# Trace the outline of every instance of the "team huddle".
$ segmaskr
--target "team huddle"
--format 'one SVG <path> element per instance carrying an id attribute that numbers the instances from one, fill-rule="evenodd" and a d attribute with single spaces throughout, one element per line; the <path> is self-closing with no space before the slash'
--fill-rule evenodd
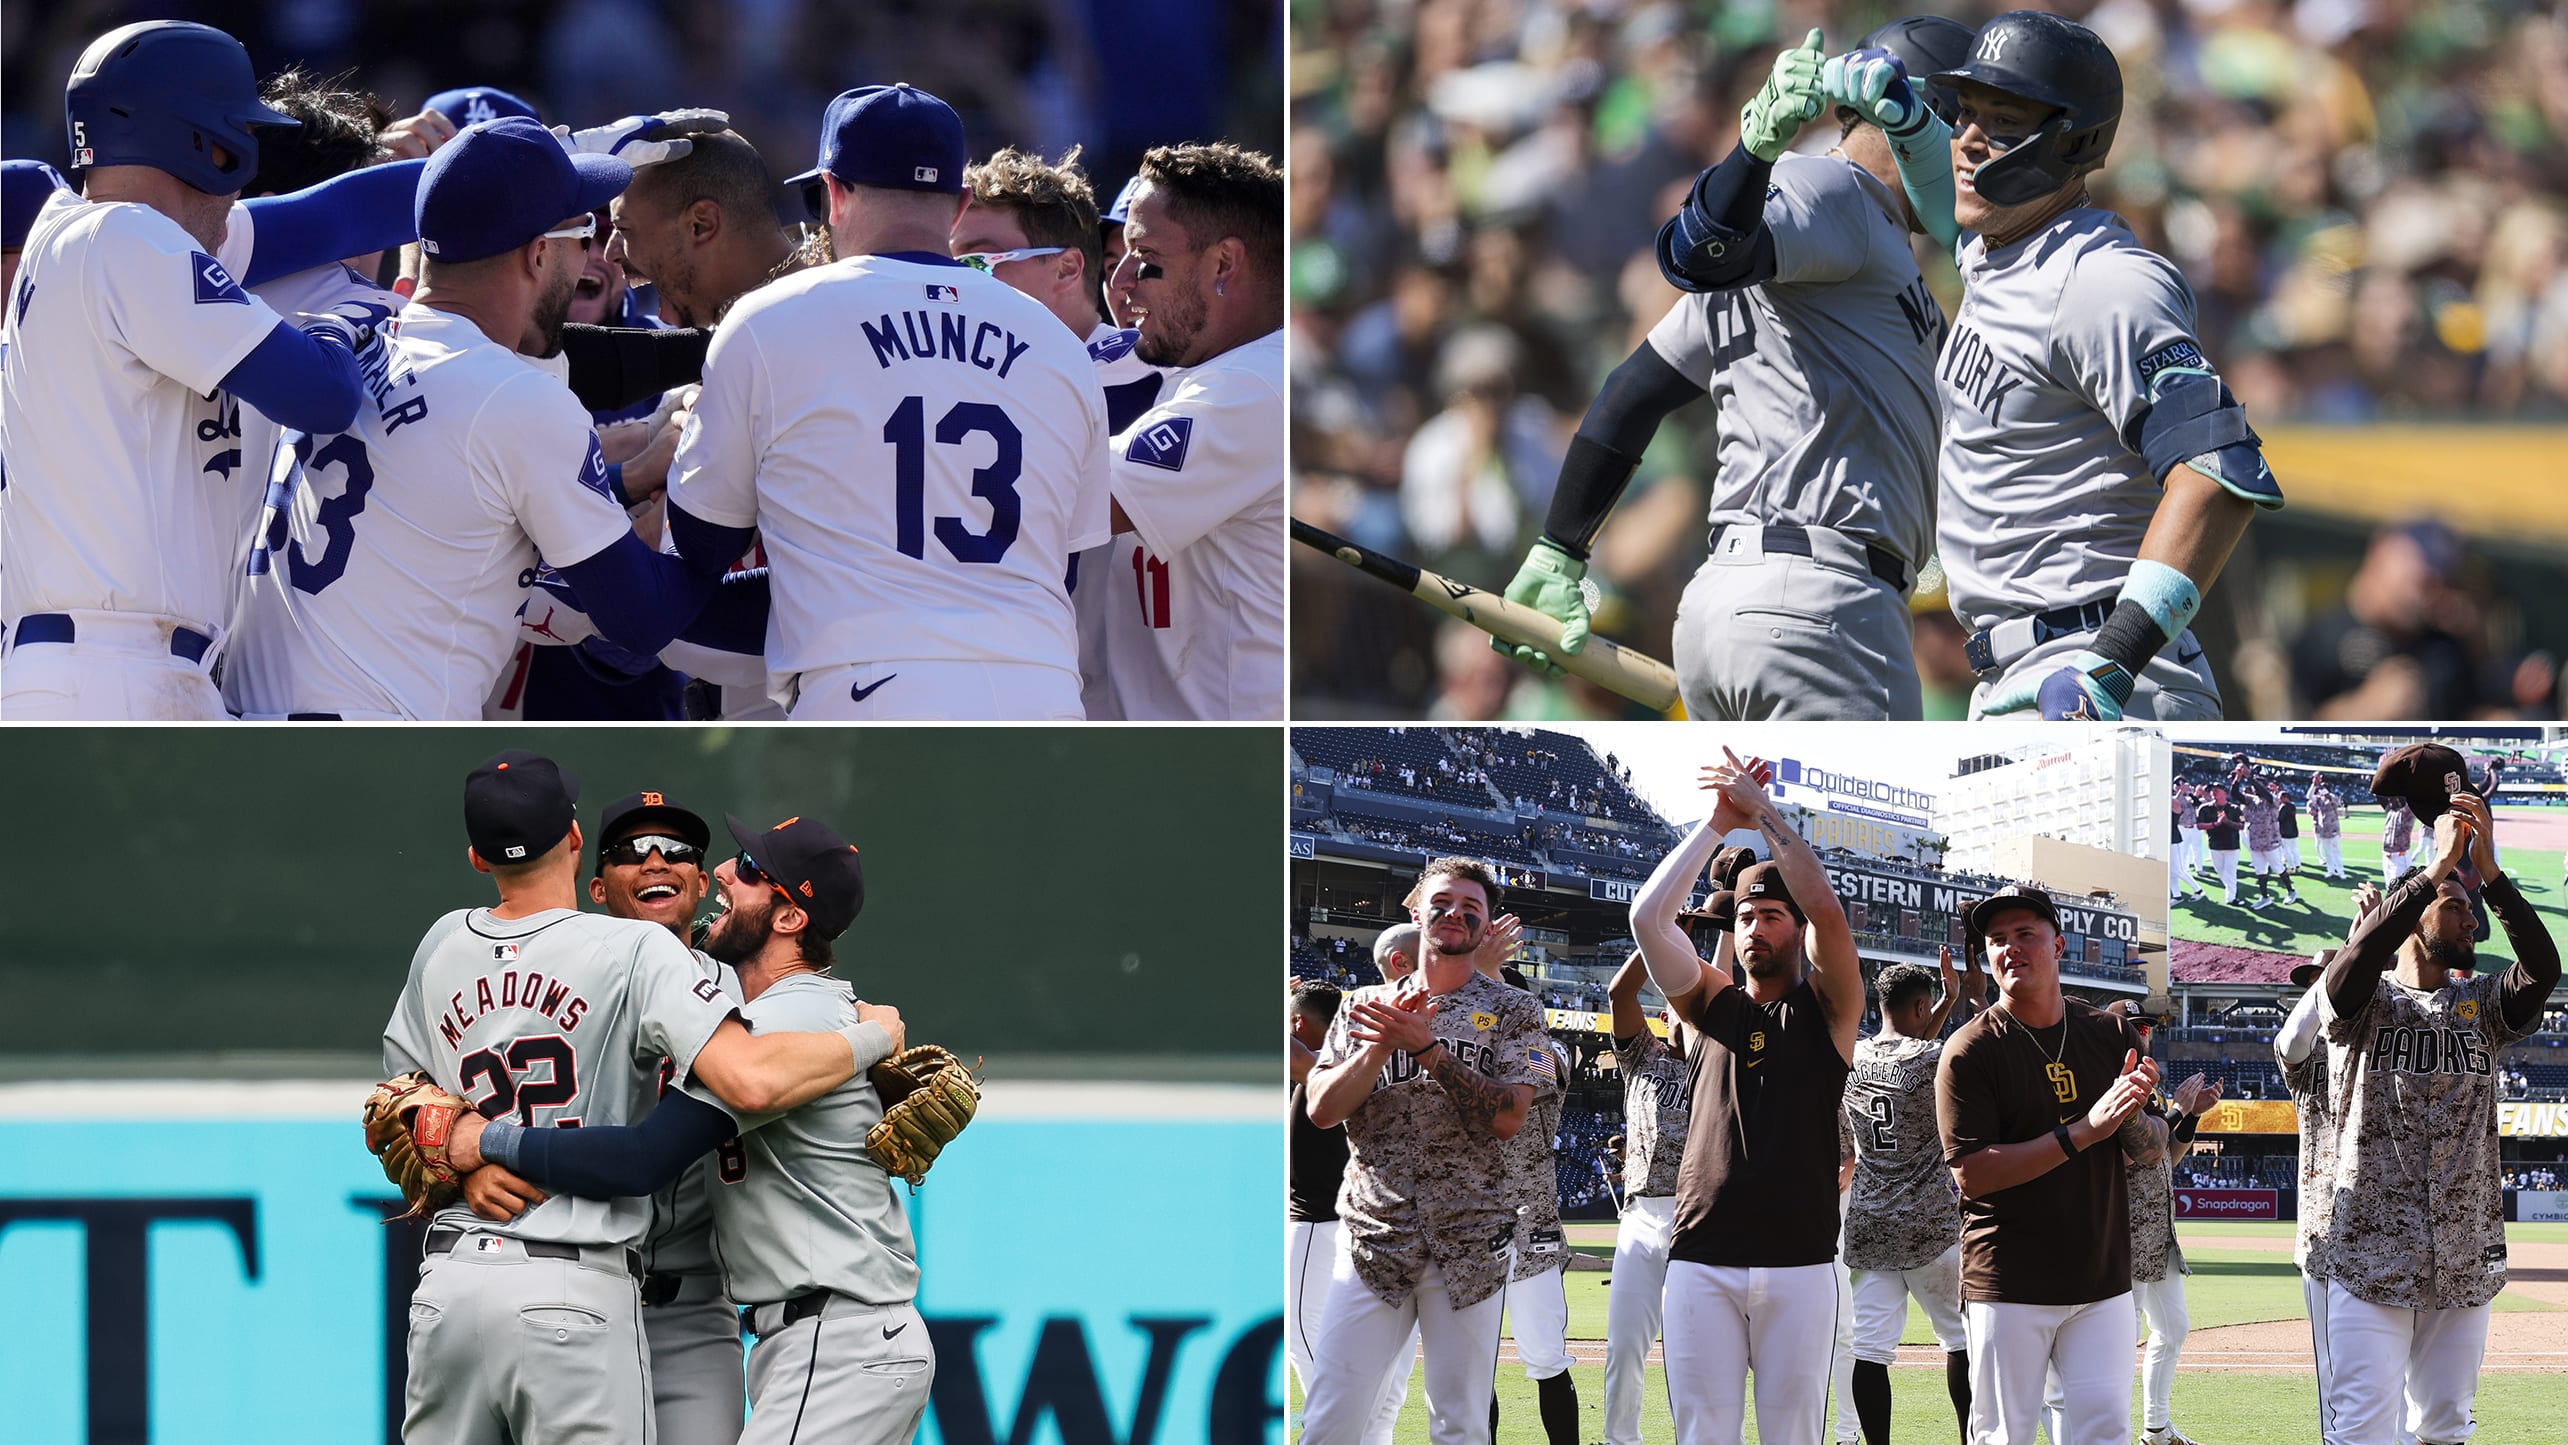
<path id="1" fill-rule="evenodd" d="M 493 878 L 499 903 L 445 915 L 423 937 L 383 1035 L 383 1066 L 396 1077 L 368 1102 L 368 1142 L 429 1224 L 410 1321 L 403 1437 L 408 1442 L 846 1440 L 896 1445 L 911 1439 L 927 1403 L 935 1357 L 914 1303 L 920 1273 L 907 1215 L 890 1186 L 895 1166 L 919 1175 L 934 1156 L 885 1164 L 885 1135 L 905 1124 L 914 1083 L 945 1093 L 970 1078 L 923 1079 L 933 1047 L 907 1050 L 898 1009 L 860 1000 L 832 973 L 834 946 L 865 902 L 858 852 L 818 819 L 796 818 L 759 833 L 730 820 L 738 858 L 708 869 L 709 827 L 660 791 L 633 793 L 603 810 L 588 896 L 604 913 L 578 911 L 577 780 L 547 757 L 509 750 L 472 770 L 463 793 L 473 865 Z M 689 928 L 710 889 L 722 908 L 698 937 Z"/>
<path id="2" fill-rule="evenodd" d="M 156 21 L 109 32 L 82 54 L 65 93 L 78 188 L 40 162 L 7 163 L 7 319 L 0 331 L 0 713 L 14 719 L 1274 719 L 1282 717 L 1283 179 L 1268 157 L 1225 143 L 1158 146 L 1103 209 L 1073 151 L 1055 163 L 1008 147 L 974 162 L 954 109 L 909 85 L 863 85 L 829 103 L 814 168 L 787 179 L 813 224 L 778 225 L 772 170 L 720 111 L 683 110 L 549 132 L 525 101 L 485 86 L 444 93 L 413 117 L 289 71 L 260 85 L 239 42 L 203 25 Z"/>
<path id="3" fill-rule="evenodd" d="M 2105 163 L 2122 110 L 2119 62 L 2095 32 L 2046 12 L 2012 11 L 1973 29 L 1931 14 L 1895 20 L 1834 57 L 1818 32 L 1776 58 L 1767 82 L 1743 110 L 1737 148 L 1701 176 L 1656 240 L 1660 273 L 1684 295 L 1604 383 L 1567 449 L 1545 524 L 1505 595 L 1561 620 L 1564 652 L 1585 646 L 1592 604 L 1581 594 L 1591 549 L 1663 420 L 1709 394 L 1720 433 L 1709 558 L 1682 595 L 1672 657 L 1687 715 L 1699 719 L 1917 719 L 1922 711 L 1908 603 L 1934 556 L 1976 676 L 1970 715 L 2182 719 L 2220 716 L 2219 689 L 2189 625 L 2252 515 L 2284 500 L 2242 410 L 2198 346 L 2194 296 L 2174 264 L 2146 249 L 2119 216 L 2089 204 L 2085 178 Z M 1954 256 L 1965 292 L 1950 326 L 1917 269 L 1912 234 Z M 1824 156 L 1788 150 L 1804 126 L 1832 110 L 1840 139 Z"/>
<path id="4" fill-rule="evenodd" d="M 2128 1445 L 2136 1352 L 2146 1445 L 2187 1445 L 2170 1414 L 2189 1269 L 2173 1233 L 2173 1168 L 2221 1092 L 2199 1074 L 2162 1092 L 2149 1015 L 2119 1002 L 2100 1009 L 2062 990 L 2060 912 L 2040 887 L 2003 887 L 1968 908 L 1969 972 L 1892 964 L 1871 982 L 1881 1027 L 1859 1039 L 1868 992 L 1846 915 L 1817 856 L 1770 801 L 1764 763 L 1727 756 L 1703 773 L 1715 810 L 1662 860 L 1631 906 L 1636 953 L 1608 989 L 1630 1151 L 1606 1312 L 1605 1433 L 1610 1445 L 1639 1445 L 1645 1358 L 1663 1337 L 1667 1407 L 1686 1445 L 1740 1441 L 1753 1408 L 1757 1439 L 1782 1445 L 1889 1440 L 1894 1358 L 1913 1298 L 1932 1325 L 1959 1434 L 1972 1445 Z M 1413 920 L 1376 944 L 1385 982 L 1344 996 L 1306 985 L 1296 992 L 1287 1327 L 1306 1445 L 1386 1443 L 1422 1346 L 1430 1438 L 1443 1445 L 1490 1440 L 1502 1310 L 1540 1395 L 1551 1445 L 1577 1442 L 1576 1399 L 1557 1334 L 1558 1264 L 1540 1251 L 1559 1218 L 1529 1205 L 1514 1142 L 1557 1116 L 1561 1072 L 1536 999 L 1495 976 L 1517 936 L 1486 864 L 1446 857 L 1427 864 L 1407 901 Z M 2555 947 L 2496 867 L 2485 803 L 2462 790 L 2437 830 L 2439 852 L 2361 921 L 2277 1041 L 2303 1116 L 2301 1239 L 2329 1445 L 2465 1439 L 2488 1302 L 2505 1279 L 2490 1056 L 2534 1023 L 2559 969 Z M 2502 975 L 2465 981 L 2473 916 L 2454 872 L 2473 878 L 2521 959 Z M 1656 1038 L 1637 1001 L 1645 980 L 1668 999 L 1667 1039 Z M 2405 765 L 2445 796 L 2433 758 Z M 1721 847 L 1739 829 L 1761 835 L 1758 849 Z M 1539 1192 L 1556 1187 L 1542 1137 Z"/>

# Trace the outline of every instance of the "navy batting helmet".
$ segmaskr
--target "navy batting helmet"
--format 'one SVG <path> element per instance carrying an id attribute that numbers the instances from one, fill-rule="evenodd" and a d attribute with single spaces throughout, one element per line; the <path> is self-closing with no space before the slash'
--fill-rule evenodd
<path id="1" fill-rule="evenodd" d="M 1897 58 L 1931 110 L 1949 123 L 1954 113 L 1956 97 L 1950 86 L 1927 79 L 1966 63 L 1971 53 L 1976 33 L 1968 26 L 1939 15 L 1914 15 L 1891 21 L 1863 38 L 1857 49 L 1884 49 Z"/>
<path id="2" fill-rule="evenodd" d="M 65 94 L 74 168 L 136 164 L 162 170 L 201 191 L 215 196 L 237 194 L 258 170 L 257 126 L 297 127 L 300 122 L 261 103 L 250 58 L 241 43 L 220 30 L 191 22 L 157 21 L 124 26 L 94 41 L 75 65 Z"/>
<path id="3" fill-rule="evenodd" d="M 2117 61 L 2102 39 L 2089 29 L 2044 11 L 2012 11 L 1994 17 L 1981 28 L 1969 60 L 1930 77 L 1949 86 L 1968 79 L 2049 106 L 2056 113 L 2011 149 L 1979 166 L 1970 178 L 1974 190 L 1993 204 L 2012 207 L 2042 198 L 2105 159 L 2116 132 L 2122 105 L 2122 81 Z"/>

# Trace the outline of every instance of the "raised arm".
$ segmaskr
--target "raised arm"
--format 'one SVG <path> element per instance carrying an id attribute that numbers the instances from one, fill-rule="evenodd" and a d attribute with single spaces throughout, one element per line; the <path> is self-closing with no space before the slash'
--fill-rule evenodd
<path id="1" fill-rule="evenodd" d="M 1702 875 L 1725 834 L 1739 822 L 1725 803 L 1695 827 L 1679 846 L 1663 857 L 1634 899 L 1630 913 L 1634 937 L 1650 979 L 1682 1017 L 1685 1011 L 1680 1001 L 1700 984 L 1699 957 L 1677 918 L 1696 878 Z"/>
<path id="2" fill-rule="evenodd" d="M 1959 998 L 1959 994 L 1951 947 L 1943 946 L 1939 951 L 1940 995 L 1926 1022 L 1923 1037 L 1930 1039 L 1940 1037 L 1946 1023 Z M 1975 955 L 1972 962 L 1973 973 L 1978 972 Z"/>
<path id="3" fill-rule="evenodd" d="M 1642 954 L 1636 950 L 1609 982 L 1610 1028 L 1615 1039 L 1633 1038 L 1647 1030 L 1647 1017 L 1639 1002 L 1642 987 L 1649 977 Z"/>
<path id="4" fill-rule="evenodd" d="M 2464 795 L 2454 797 L 2452 807 L 2472 820 L 2471 858 L 2482 884 L 2482 898 L 2497 917 L 2518 961 L 2501 976 L 2499 1000 L 2505 1023 L 2516 1032 L 2528 1031 L 2538 1018 L 2561 974 L 2561 956 L 2556 942 L 2509 876 L 2499 869 L 2493 837 L 2493 813 L 2484 798 Z"/>
<path id="5" fill-rule="evenodd" d="M 2325 990 L 2332 1018 L 2350 1018 L 2369 1002 L 2383 973 L 2394 967 L 2400 945 L 2410 936 L 2444 880 L 2457 868 L 2468 847 L 2470 827 L 2466 815 L 2456 810 L 2434 821 L 2438 853 L 2426 867 L 2411 870 L 2387 895 L 2380 909 L 2358 922 L 2328 967 L 2319 986 Z"/>
<path id="6" fill-rule="evenodd" d="M 1746 815 L 1766 839 L 1770 856 L 1784 874 L 1784 883 L 1806 920 L 1807 950 L 1812 967 L 1811 983 L 1827 1010 L 1840 1053 L 1850 1060 L 1863 1010 L 1864 988 L 1852 929 L 1817 852 L 1791 828 L 1765 789 L 1759 760 L 1742 765 L 1733 757 L 1730 764 L 1719 769 L 1723 799 Z"/>

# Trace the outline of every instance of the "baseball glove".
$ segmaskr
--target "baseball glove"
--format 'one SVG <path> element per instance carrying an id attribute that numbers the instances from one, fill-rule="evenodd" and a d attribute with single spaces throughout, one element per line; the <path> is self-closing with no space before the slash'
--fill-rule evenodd
<path id="1" fill-rule="evenodd" d="M 919 1044 L 869 1068 L 867 1076 L 885 1101 L 885 1117 L 870 1130 L 865 1143 L 870 1156 L 890 1173 L 899 1175 L 918 1187 L 943 1148 L 964 1130 L 977 1110 L 979 1091 L 971 1067 L 941 1046 Z"/>
<path id="2" fill-rule="evenodd" d="M 457 1201 L 461 1192 L 459 1173 L 448 1160 L 447 1148 L 455 1121 L 471 1106 L 417 1071 L 380 1083 L 367 1097 L 362 1114 L 367 1145 L 410 1207 L 403 1218 L 419 1217 Z"/>

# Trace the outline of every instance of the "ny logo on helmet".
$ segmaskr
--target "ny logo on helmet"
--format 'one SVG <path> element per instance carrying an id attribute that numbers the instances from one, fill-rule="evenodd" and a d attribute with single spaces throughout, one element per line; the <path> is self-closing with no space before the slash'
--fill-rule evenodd
<path id="1" fill-rule="evenodd" d="M 1992 28 L 1982 38 L 1978 59 L 1994 62 L 2003 60 L 2003 51 L 2014 32 L 2010 30 Z"/>

